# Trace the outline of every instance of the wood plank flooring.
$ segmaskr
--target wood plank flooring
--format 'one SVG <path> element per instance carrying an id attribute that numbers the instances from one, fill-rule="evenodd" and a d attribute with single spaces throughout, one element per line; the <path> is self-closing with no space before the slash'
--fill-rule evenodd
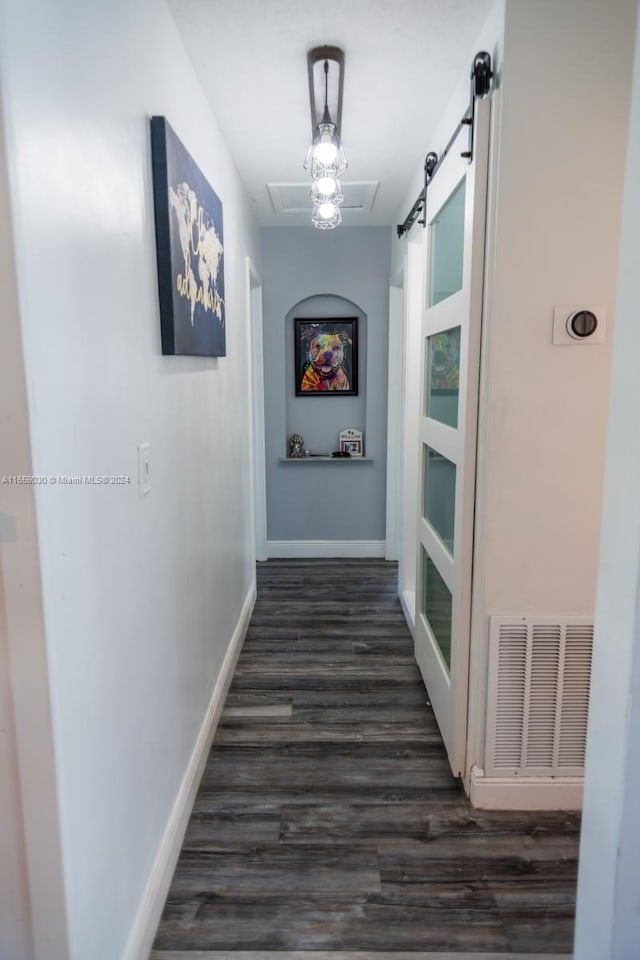
<path id="1" fill-rule="evenodd" d="M 424 960 L 544 955 L 548 959 L 571 952 L 580 818 L 570 813 L 493 813 L 472 810 L 450 771 L 396 594 L 396 565 L 375 560 L 342 561 L 280 560 L 258 565 L 258 600 L 194 807 L 151 957 L 155 960 Z"/>

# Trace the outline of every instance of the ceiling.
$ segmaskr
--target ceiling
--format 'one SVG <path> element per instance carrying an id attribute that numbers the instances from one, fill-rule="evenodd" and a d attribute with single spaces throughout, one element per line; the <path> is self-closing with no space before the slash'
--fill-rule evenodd
<path id="1" fill-rule="evenodd" d="M 344 225 L 392 225 L 399 219 L 399 208 L 412 178 L 428 150 L 439 148 L 429 139 L 458 78 L 471 64 L 475 41 L 493 0 L 236 0 L 169 0 L 169 4 L 261 224 L 266 225 L 310 225 L 311 201 L 305 201 L 310 182 L 302 166 L 311 135 L 306 53 L 314 46 L 329 44 L 341 47 L 345 53 L 342 137 L 350 166 L 342 178 L 344 186 L 352 185 L 347 196 L 367 198 L 361 209 L 343 209 Z M 284 212 L 280 200 L 284 196 L 295 212 Z"/>

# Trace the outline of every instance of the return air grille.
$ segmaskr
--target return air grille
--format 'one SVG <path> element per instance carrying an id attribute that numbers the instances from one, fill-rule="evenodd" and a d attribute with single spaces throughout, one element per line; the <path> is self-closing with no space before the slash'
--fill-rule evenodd
<path id="1" fill-rule="evenodd" d="M 593 641 L 593 624 L 589 619 L 513 618 L 491 617 L 485 772 L 489 776 L 583 776 L 584 770 Z"/>

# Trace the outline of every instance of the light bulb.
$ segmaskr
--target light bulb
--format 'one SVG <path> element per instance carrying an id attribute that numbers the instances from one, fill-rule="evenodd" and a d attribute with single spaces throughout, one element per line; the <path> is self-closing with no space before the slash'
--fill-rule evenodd
<path id="1" fill-rule="evenodd" d="M 340 183 L 336 177 L 328 175 L 320 177 L 314 181 L 310 192 L 310 196 L 316 205 L 329 203 L 337 207 L 344 199 Z"/>
<path id="2" fill-rule="evenodd" d="M 318 214 L 321 218 L 325 220 L 329 220 L 335 215 L 336 209 L 335 205 L 331 203 L 321 203 L 318 207 Z"/>
<path id="3" fill-rule="evenodd" d="M 323 230 L 332 229 L 341 223 L 341 216 L 339 206 L 331 202 L 318 202 L 314 207 L 312 218 L 312 222 L 315 227 Z"/>
<path id="4" fill-rule="evenodd" d="M 316 129 L 313 141 L 307 153 L 303 166 L 311 174 L 312 178 L 328 177 L 337 178 L 348 166 L 345 154 L 334 124 L 330 122 L 321 122 Z"/>
<path id="5" fill-rule="evenodd" d="M 332 177 L 321 177 L 316 181 L 317 191 L 323 196 L 327 197 L 337 192 L 338 186 L 338 181 Z"/>
<path id="6" fill-rule="evenodd" d="M 335 162 L 338 152 L 335 144 L 328 142 L 323 143 L 321 142 L 315 147 L 315 156 L 319 164 L 323 166 L 328 166 Z"/>

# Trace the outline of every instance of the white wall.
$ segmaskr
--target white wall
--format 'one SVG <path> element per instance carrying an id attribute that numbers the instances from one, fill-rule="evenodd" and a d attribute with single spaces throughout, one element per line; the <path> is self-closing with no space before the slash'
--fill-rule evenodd
<path id="1" fill-rule="evenodd" d="M 0 316 L 3 344 L 0 354 L 0 590 L 0 960 L 31 960 L 36 949 L 53 960 L 67 956 L 65 910 L 47 664 L 33 486 L 6 483 L 7 475 L 32 475 L 27 402 L 18 303 L 2 112 L 0 107 Z"/>
<path id="2" fill-rule="evenodd" d="M 488 621 L 489 615 L 591 615 L 594 606 L 618 244 L 629 103 L 629 82 L 636 1 L 620 0 L 604 5 L 597 0 L 538 0 L 497 0 L 485 27 L 468 56 L 484 48 L 491 53 L 496 76 L 493 96 L 486 285 L 479 428 L 479 439 L 468 769 L 475 763 L 483 766 Z M 562 304 L 604 304 L 608 309 L 609 335 L 602 346 L 552 346 L 553 307 Z M 426 148 L 440 152 L 468 104 L 468 67 Z M 402 220 L 419 191 L 422 177 L 422 159 L 398 220 Z M 394 264 L 403 256 L 404 242 L 394 243 Z M 415 225 L 412 237 L 423 230 Z"/>
<path id="3" fill-rule="evenodd" d="M 0 959 L 26 960 L 32 950 L 30 939 L 30 907 L 27 883 L 27 870 L 12 686 L 10 676 L 9 627 L 4 581 L 10 561 L 7 555 L 17 540 L 17 518 L 6 513 L 5 494 L 7 487 L 0 475 Z M 24 378 L 17 307 L 17 301 L 3 131 L 0 122 L 0 316 L 2 320 L 3 349 L 0 353 L 0 408 L 3 412 L 2 450 L 9 450 L 17 457 L 21 445 L 24 453 L 28 453 L 25 439 L 26 399 L 24 395 Z M 6 456 L 0 453 L 0 474 L 3 474 Z"/>
<path id="4" fill-rule="evenodd" d="M 604 6 L 597 0 L 568 0 L 560 5 L 551 1 L 506 0 L 504 52 L 496 107 L 500 114 L 494 149 L 489 218 L 489 264 L 479 440 L 477 540 L 475 646 L 476 667 L 470 712 L 471 744 L 467 763 L 483 765 L 485 647 L 489 615 L 592 615 L 594 610 L 612 331 L 614 322 L 617 261 L 628 116 L 635 0 L 620 0 Z M 565 347 L 552 345 L 553 308 L 560 305 L 604 304 L 608 311 L 609 332 L 605 344 Z M 606 190 L 603 186 L 602 146 L 606 155 Z M 586 56 L 590 70 L 580 70 Z"/>
<path id="5" fill-rule="evenodd" d="M 575 960 L 636 960 L 640 941 L 640 898 L 637 879 L 640 844 L 638 812 L 640 805 L 640 619 L 638 607 L 640 577 L 640 439 L 632 412 L 640 408 L 640 381 L 637 374 L 640 338 L 637 306 L 640 295 L 638 252 L 640 245 L 640 187 L 637 174 L 640 164 L 640 26 L 637 35 L 629 148 L 627 157 L 611 394 L 596 619 L 596 638 L 580 860 L 575 951 Z"/>
<path id="6" fill-rule="evenodd" d="M 486 451 L 484 551 L 486 611 L 506 613 L 592 613 L 594 601 L 611 339 L 603 346 L 558 347 L 550 343 L 554 304 L 606 304 L 613 322 L 623 171 L 628 119 L 628 93 L 634 0 L 621 0 L 605 5 L 598 0 L 542 0 L 534 5 L 524 0 L 508 0 L 501 97 L 501 123 L 490 317 L 489 396 L 484 418 Z M 606 157 L 606 189 L 603 188 L 602 148 Z"/>
<path id="7" fill-rule="evenodd" d="M 406 260 L 404 266 L 404 361 L 402 429 L 403 447 L 401 474 L 401 541 L 399 545 L 399 590 L 407 621 L 412 631 L 415 624 L 417 545 L 417 518 L 420 481 L 419 466 L 421 459 L 419 424 L 422 403 L 420 393 L 420 372 L 422 348 L 421 339 L 421 317 L 423 298 L 423 270 L 422 246 L 412 238 L 404 247 Z"/>
<path id="8" fill-rule="evenodd" d="M 18 4 L 2 2 L 2 75 L 34 474 L 41 475 L 130 475 L 133 483 L 119 488 L 42 486 L 35 489 L 70 950 L 75 960 L 115 960 L 122 956 L 156 854 L 241 609 L 252 588 L 245 255 L 258 264 L 257 232 L 234 167 L 163 0 L 116 0 L 110 3 L 36 0 Z M 165 114 L 224 202 L 227 359 L 163 358 L 160 352 L 148 123 L 149 114 Z M 141 499 L 137 492 L 136 443 L 151 443 L 151 493 Z M 26 698 L 16 703 L 16 714 L 29 708 Z M 18 472 L 14 462 L 3 464 L 2 472 Z M 52 945 L 47 960 L 64 954 Z"/>
<path id="9" fill-rule="evenodd" d="M 18 960 L 28 957 L 30 950 L 30 908 L 27 881 L 26 851 L 25 847 L 12 691 L 10 681 L 10 668 L 3 578 L 0 578 L 0 957 Z"/>
<path id="10" fill-rule="evenodd" d="M 261 230 L 262 258 L 268 537 L 270 544 L 304 543 L 350 541 L 384 548 L 386 509 L 386 434 L 388 346 L 390 228 L 380 227 L 343 227 L 335 231 L 320 231 L 310 227 L 274 227 Z M 357 397 L 294 397 L 292 336 L 294 307 L 306 300 L 309 312 L 300 311 L 300 316 L 311 316 L 320 304 L 335 315 L 366 317 L 359 349 L 359 393 Z M 278 462 L 286 453 L 287 436 L 294 431 L 300 433 L 314 452 L 336 450 L 340 430 L 349 427 L 364 429 L 365 454 L 373 459 L 373 463 L 346 464 L 342 463 L 290 464 Z M 332 503 L 331 510 L 317 509 L 317 504 Z M 353 305 L 345 315 L 345 301 Z"/>
<path id="11" fill-rule="evenodd" d="M 404 279 L 401 273 L 389 290 L 389 311 L 387 405 L 387 463 L 386 492 L 386 546 L 385 559 L 397 562 L 400 558 L 400 545 L 402 541 L 402 486 L 401 464 L 404 425 L 403 406 L 404 328 L 405 301 L 404 292 Z"/>

